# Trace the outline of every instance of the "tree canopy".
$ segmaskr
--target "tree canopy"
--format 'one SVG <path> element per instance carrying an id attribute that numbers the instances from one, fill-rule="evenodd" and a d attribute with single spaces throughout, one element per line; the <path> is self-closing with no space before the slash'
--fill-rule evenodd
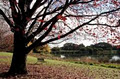
<path id="1" fill-rule="evenodd" d="M 120 2 L 119 1 L 109 0 L 35 0 L 37 1 L 31 0 L 12 0 L 6 1 L 8 0 L 2 0 L 1 2 L 4 4 L 1 4 L 0 14 L 4 17 L 5 21 L 10 25 L 11 29 L 12 32 L 16 32 L 21 31 L 25 38 L 27 50 L 28 49 L 32 50 L 31 49 L 36 46 L 41 44 L 42 45 L 59 39 L 68 36 L 69 39 L 71 36 L 72 35 L 69 35 L 75 31 L 77 31 L 74 33 L 80 36 L 84 33 L 86 33 L 96 38 L 96 39 L 102 37 L 106 37 L 108 33 L 114 34 L 114 39 L 112 38 L 108 39 L 108 41 L 113 43 L 114 42 L 118 43 L 119 39 L 119 31 L 114 28 L 110 28 L 113 27 L 117 27 L 118 30 L 119 26 L 119 8 L 120 10 L 119 4 Z M 28 47 L 27 48 L 27 44 L 34 38 L 39 38 L 33 44 Z M 87 27 L 92 25 L 93 27 L 92 29 Z M 99 31 L 99 35 L 98 37 L 98 33 L 94 31 Z M 105 21 L 105 22 L 100 21 L 102 20 Z M 96 25 L 98 26 L 100 27 L 96 27 Z M 9 13 L 6 12 L 9 11 Z M 104 27 L 107 26 L 109 27 Z"/>

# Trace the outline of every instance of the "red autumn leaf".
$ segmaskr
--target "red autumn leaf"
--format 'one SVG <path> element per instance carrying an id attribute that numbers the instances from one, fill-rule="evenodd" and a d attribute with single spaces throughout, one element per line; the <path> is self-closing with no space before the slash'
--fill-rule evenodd
<path id="1" fill-rule="evenodd" d="M 54 33 L 52 36 L 55 37 Z"/>
<path id="2" fill-rule="evenodd" d="M 12 15 L 16 18 L 18 16 L 16 15 Z"/>
<path id="3" fill-rule="evenodd" d="M 25 34 L 25 31 L 23 29 L 22 34 Z"/>
<path id="4" fill-rule="evenodd" d="M 112 1 L 115 5 L 119 5 L 117 1 L 113 0 Z"/>
<path id="5" fill-rule="evenodd" d="M 14 30 L 18 32 L 19 30 L 19 28 L 17 28 Z"/>
<path id="6" fill-rule="evenodd" d="M 107 36 L 105 35 L 101 36 L 103 37 Z"/>
<path id="7" fill-rule="evenodd" d="M 47 27 L 43 30 L 47 30 L 48 28 Z"/>
<path id="8" fill-rule="evenodd" d="M 45 21 L 41 19 L 37 20 L 40 22 L 44 22 Z"/>
<path id="9" fill-rule="evenodd" d="M 95 1 L 93 4 L 96 8 L 97 4 Z"/>
<path id="10" fill-rule="evenodd" d="M 61 38 L 59 34 L 58 37 L 59 40 Z"/>
<path id="11" fill-rule="evenodd" d="M 14 0 L 11 0 L 12 3 L 14 3 Z"/>
<path id="12" fill-rule="evenodd" d="M 79 31 L 82 31 L 84 29 L 80 28 Z"/>
<path id="13" fill-rule="evenodd" d="M 116 36 L 115 38 L 120 39 L 120 37 Z"/>
<path id="14" fill-rule="evenodd" d="M 115 43 L 116 41 L 116 39 L 114 39 L 113 38 L 112 43 Z"/>
<path id="15" fill-rule="evenodd" d="M 62 17 L 61 20 L 65 21 L 66 19 L 66 17 Z"/>
<path id="16" fill-rule="evenodd" d="M 59 15 L 58 14 L 57 19 L 60 19 L 64 21 L 66 20 L 66 17 L 61 16 L 63 15 Z"/>
<path id="17" fill-rule="evenodd" d="M 62 33 L 62 30 L 59 32 Z"/>
<path id="18" fill-rule="evenodd" d="M 56 30 L 56 26 L 54 25 L 53 26 Z"/>
<path id="19" fill-rule="evenodd" d="M 112 29 L 111 28 L 111 32 L 114 32 L 116 30 Z"/>
<path id="20" fill-rule="evenodd" d="M 95 33 L 93 33 L 93 36 L 95 36 Z"/>
<path id="21" fill-rule="evenodd" d="M 15 6 L 16 5 L 18 4 L 16 0 L 14 2 Z"/>
<path id="22" fill-rule="evenodd" d="M 56 32 L 52 31 L 50 32 L 54 33 Z"/>
<path id="23" fill-rule="evenodd" d="M 13 6 L 9 7 L 13 10 L 14 10 L 14 7 Z"/>
<path id="24" fill-rule="evenodd" d="M 62 17 L 62 15 L 58 15 L 57 18 L 57 19 L 61 19 Z"/>
<path id="25" fill-rule="evenodd" d="M 29 21 L 30 21 L 30 18 L 26 17 L 26 20 Z"/>
<path id="26" fill-rule="evenodd" d="M 118 50 L 120 47 L 120 45 L 118 45 L 117 48 Z"/>
<path id="27" fill-rule="evenodd" d="M 72 34 L 68 35 L 70 37 L 73 35 L 70 35 Z"/>
<path id="28" fill-rule="evenodd" d="M 13 20 L 12 22 L 11 20 L 11 24 L 14 24 Z"/>
<path id="29" fill-rule="evenodd" d="M 100 0 L 96 0 L 94 1 L 98 1 Z"/>

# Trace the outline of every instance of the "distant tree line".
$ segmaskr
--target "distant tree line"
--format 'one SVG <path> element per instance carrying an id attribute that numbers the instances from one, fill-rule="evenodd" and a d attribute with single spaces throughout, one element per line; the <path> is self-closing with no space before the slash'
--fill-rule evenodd
<path id="1" fill-rule="evenodd" d="M 53 47 L 52 50 L 52 54 L 58 55 L 62 54 L 67 55 L 71 56 L 69 55 L 73 56 L 77 56 L 90 55 L 108 55 L 112 56 L 115 55 L 119 55 L 120 52 L 118 48 L 116 47 L 118 46 L 112 46 L 111 44 L 103 42 L 102 42 L 89 46 L 85 47 L 83 44 L 77 45 L 79 44 L 70 43 L 66 43 L 62 46 L 64 47 Z"/>

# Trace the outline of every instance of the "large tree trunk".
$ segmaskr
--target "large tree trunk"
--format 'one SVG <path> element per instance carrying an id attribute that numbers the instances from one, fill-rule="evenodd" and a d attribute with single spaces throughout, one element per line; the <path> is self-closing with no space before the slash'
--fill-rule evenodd
<path id="1" fill-rule="evenodd" d="M 13 75 L 22 74 L 26 74 L 27 73 L 26 64 L 26 59 L 27 55 L 23 54 L 19 54 L 15 53 L 14 52 L 11 65 L 10 69 L 8 73 Z"/>
<path id="2" fill-rule="evenodd" d="M 26 74 L 27 72 L 26 66 L 26 62 L 27 54 L 26 55 L 27 51 L 25 49 L 25 38 L 22 33 L 23 32 L 16 32 L 14 35 L 14 48 L 12 61 L 10 69 L 8 73 L 13 75 L 22 74 Z"/>

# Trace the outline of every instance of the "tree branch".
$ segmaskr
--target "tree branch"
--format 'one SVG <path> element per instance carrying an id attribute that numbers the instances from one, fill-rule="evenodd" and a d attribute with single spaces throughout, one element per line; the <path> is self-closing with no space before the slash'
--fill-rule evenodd
<path id="1" fill-rule="evenodd" d="M 89 25 L 99 25 L 111 27 L 119 27 L 120 25 L 120 24 L 113 26 L 106 24 L 102 24 L 98 23 L 94 24 L 96 23 L 92 24 L 94 23 L 90 24 L 86 24 Z"/>
<path id="2" fill-rule="evenodd" d="M 71 0 L 71 4 L 85 4 L 95 1 L 95 0 L 86 1 L 74 0 L 73 1 Z"/>
<path id="3" fill-rule="evenodd" d="M 32 9 L 30 9 L 30 11 L 26 12 L 29 13 L 29 17 L 31 17 L 35 12 L 38 8 L 47 2 L 47 0 L 44 0 L 44 1 L 43 0 L 37 0 L 35 3 Z M 42 1 L 43 1 L 43 2 Z"/>
<path id="4" fill-rule="evenodd" d="M 8 24 L 11 26 L 9 27 L 14 27 L 13 24 L 5 14 L 0 8 L 0 13 Z"/>
<path id="5" fill-rule="evenodd" d="M 40 38 L 27 48 L 27 50 L 30 50 L 34 47 L 39 45 L 40 43 L 41 45 L 41 41 L 49 34 L 52 29 L 54 24 L 58 21 L 57 16 L 63 14 L 65 10 L 66 10 L 68 6 L 68 1 L 70 0 L 66 0 L 65 6 L 64 7 L 60 13 L 59 13 L 50 20 L 49 21 L 48 20 L 49 24 L 47 24 L 48 26 L 52 21 L 52 23 L 49 28 Z M 45 23 L 43 26 L 44 29 L 46 26 L 46 25 Z M 43 30 L 41 27 L 40 31 L 42 29 Z M 45 25 L 45 26 L 44 27 L 44 25 Z"/>
<path id="6" fill-rule="evenodd" d="M 88 24 L 100 16 L 104 14 L 105 14 L 117 11 L 118 10 L 120 10 L 120 8 L 117 8 L 117 9 L 105 12 L 101 13 L 87 22 L 86 22 L 72 30 L 65 34 L 60 36 L 60 38 L 62 38 L 72 33 L 76 30 L 83 26 L 87 25 Z M 50 39 L 44 42 L 41 42 L 42 46 L 43 45 L 50 42 L 60 39 L 57 37 Z"/>

